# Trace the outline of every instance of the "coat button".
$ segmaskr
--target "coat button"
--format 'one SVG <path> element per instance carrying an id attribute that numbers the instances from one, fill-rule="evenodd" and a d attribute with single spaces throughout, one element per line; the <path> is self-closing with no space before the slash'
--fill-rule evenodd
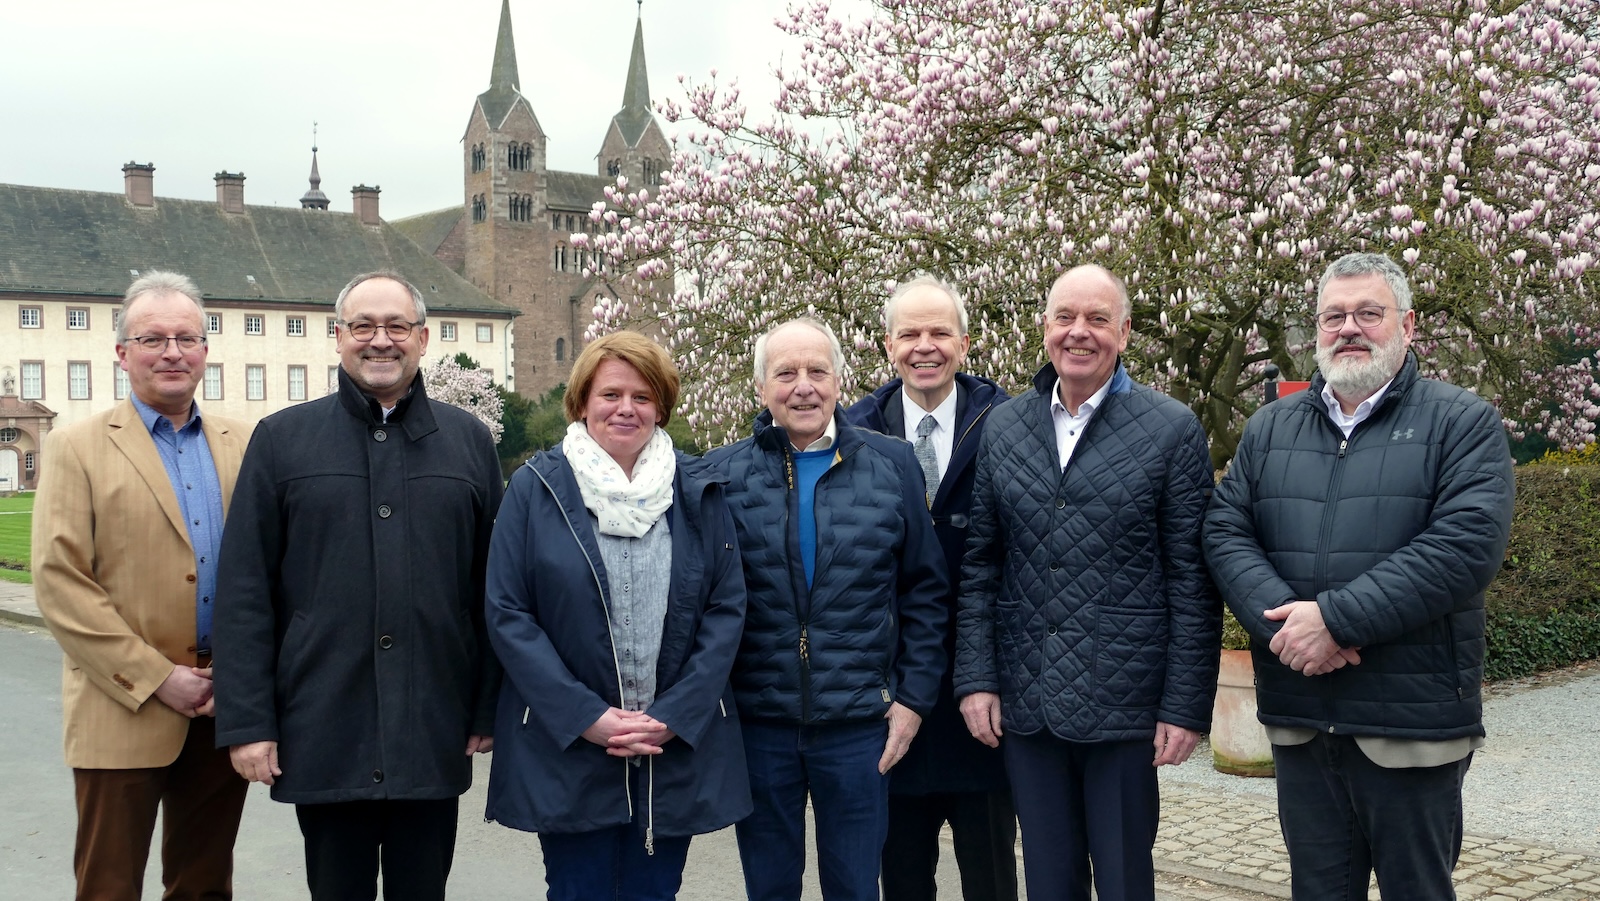
<path id="1" fill-rule="evenodd" d="M 386 441 L 387 437 L 386 431 L 382 429 L 378 429 L 373 432 L 373 437 L 375 441 L 382 442 Z"/>
<path id="2" fill-rule="evenodd" d="M 195 573 L 191 573 L 186 575 L 186 582 L 193 583 L 197 581 L 197 577 Z"/>
<path id="3" fill-rule="evenodd" d="M 392 648 L 394 642 L 391 635 L 382 635 L 379 640 L 378 643 L 381 648 L 386 650 Z"/>
<path id="4" fill-rule="evenodd" d="M 375 769 L 372 774 L 372 780 L 376 783 L 380 783 L 384 780 L 384 775 L 381 769 Z"/>
<path id="5" fill-rule="evenodd" d="M 1066 506 L 1066 502 L 1064 498 L 1057 498 L 1056 503 L 1056 509 L 1062 509 Z"/>
<path id="6" fill-rule="evenodd" d="M 392 513 L 390 506 L 386 504 L 382 504 L 377 509 L 377 513 L 380 518 L 386 519 L 390 517 Z"/>
<path id="7" fill-rule="evenodd" d="M 1059 571 L 1059 565 L 1055 563 L 1051 563 L 1049 567 L 1049 572 L 1055 572 Z"/>
<path id="8" fill-rule="evenodd" d="M 1052 625 L 1047 628 L 1047 634 L 1052 635 L 1057 634 L 1057 626 Z"/>

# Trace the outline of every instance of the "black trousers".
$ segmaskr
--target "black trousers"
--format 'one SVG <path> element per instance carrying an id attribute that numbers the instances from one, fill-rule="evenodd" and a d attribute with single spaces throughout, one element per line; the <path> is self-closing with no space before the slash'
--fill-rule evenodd
<path id="1" fill-rule="evenodd" d="M 1277 778 L 1280 821 L 1290 859 L 1293 897 L 1298 901 L 1365 901 L 1374 871 L 1382 897 L 1415 901 L 1454 901 L 1452 874 L 1460 855 L 1463 829 L 1462 785 L 1472 757 L 1438 767 L 1390 769 L 1375 765 L 1359 748 L 1353 736 L 1319 734 L 1306 744 L 1273 747 Z"/>
<path id="2" fill-rule="evenodd" d="M 1089 901 L 1091 878 L 1098 901 L 1154 901 L 1153 849 L 1159 823 L 1159 789 L 1151 741 L 1076 743 L 1051 737 L 1007 735 L 1001 741 L 1021 829 L 1028 897 L 1053 901 Z"/>
<path id="3" fill-rule="evenodd" d="M 296 813 L 305 843 L 308 883 L 313 901 L 373 901 L 377 896 L 377 881 L 381 864 L 384 901 L 443 901 L 456 839 L 459 798 L 440 800 L 402 801 L 366 801 L 296 805 Z"/>
<path id="4" fill-rule="evenodd" d="M 1016 838 L 1016 816 L 1009 790 L 982 792 L 957 792 L 920 795 L 889 795 L 889 830 L 883 853 L 881 877 L 884 901 L 934 901 L 937 891 L 936 872 L 940 850 L 939 834 L 945 821 L 950 823 L 964 901 L 1016 901 L 1018 894 L 1015 848 Z"/>

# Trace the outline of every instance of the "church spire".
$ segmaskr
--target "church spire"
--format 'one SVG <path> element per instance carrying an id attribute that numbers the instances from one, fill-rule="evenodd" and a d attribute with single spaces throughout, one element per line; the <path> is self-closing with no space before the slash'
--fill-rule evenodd
<path id="1" fill-rule="evenodd" d="M 510 10 L 508 0 L 503 0 L 491 73 L 491 82 L 488 90 L 479 95 L 479 102 L 492 129 L 498 129 L 521 96 Z"/>
<path id="2" fill-rule="evenodd" d="M 637 19 L 623 101 L 623 109 L 627 111 L 649 111 L 651 106 L 642 30 L 642 1 L 639 5 L 641 18 Z"/>
<path id="3" fill-rule="evenodd" d="M 636 146 L 653 117 L 648 80 L 642 28 L 642 0 L 640 6 L 640 17 L 637 21 L 625 86 L 622 109 L 613 117 L 629 147 Z"/>
<path id="4" fill-rule="evenodd" d="M 503 0 L 492 67 L 490 90 L 498 88 L 508 88 L 514 92 L 520 89 L 509 4 L 509 0 Z"/>
<path id="5" fill-rule="evenodd" d="M 320 189 L 321 178 L 319 173 L 317 158 L 316 123 L 313 125 L 313 156 L 309 180 L 309 189 L 300 200 L 301 208 L 306 209 L 329 210 L 330 201 Z"/>

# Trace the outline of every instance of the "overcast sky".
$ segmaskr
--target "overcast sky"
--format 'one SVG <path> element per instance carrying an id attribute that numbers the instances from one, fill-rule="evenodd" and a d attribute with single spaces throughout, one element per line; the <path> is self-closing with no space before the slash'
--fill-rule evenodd
<path id="1" fill-rule="evenodd" d="M 251 0 L 229 3 L 199 0 L 0 0 L 0 183 L 121 193 L 123 163 L 154 162 L 157 196 L 212 200 L 216 171 L 244 172 L 246 203 L 295 206 L 307 188 L 313 120 L 317 125 L 322 188 L 336 210 L 351 210 L 350 187 L 359 183 L 382 186 L 381 212 L 388 220 L 462 203 L 462 138 L 474 98 L 488 86 L 501 0 Z M 633 0 L 510 0 L 522 89 L 549 137 L 548 164 L 555 169 L 592 173 L 609 118 L 620 108 L 637 8 Z M 785 11 L 786 0 L 645 0 L 642 13 L 652 99 L 682 95 L 677 76 L 737 78 L 753 110 L 765 110 L 775 92 L 773 63 L 797 57 L 792 42 L 771 23 Z M 862 0 L 845 0 L 834 8 L 859 8 Z"/>

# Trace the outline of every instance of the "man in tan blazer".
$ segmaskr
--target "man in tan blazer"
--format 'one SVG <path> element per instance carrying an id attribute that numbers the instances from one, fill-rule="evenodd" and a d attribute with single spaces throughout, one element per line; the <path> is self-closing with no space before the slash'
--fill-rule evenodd
<path id="1" fill-rule="evenodd" d="M 131 386 L 131 397 L 110 410 L 50 433 L 33 518 L 32 551 L 38 607 L 64 652 L 63 717 L 66 762 L 74 771 L 78 824 L 74 861 L 79 899 L 138 899 L 158 808 L 163 809 L 162 865 L 166 899 L 231 898 L 232 851 L 248 784 L 234 773 L 226 750 L 216 750 L 210 671 L 210 626 L 223 521 L 251 428 L 201 412 L 192 399 L 204 372 L 207 353 L 201 296 L 189 278 L 153 271 L 134 282 L 123 300 L 115 350 Z"/>

